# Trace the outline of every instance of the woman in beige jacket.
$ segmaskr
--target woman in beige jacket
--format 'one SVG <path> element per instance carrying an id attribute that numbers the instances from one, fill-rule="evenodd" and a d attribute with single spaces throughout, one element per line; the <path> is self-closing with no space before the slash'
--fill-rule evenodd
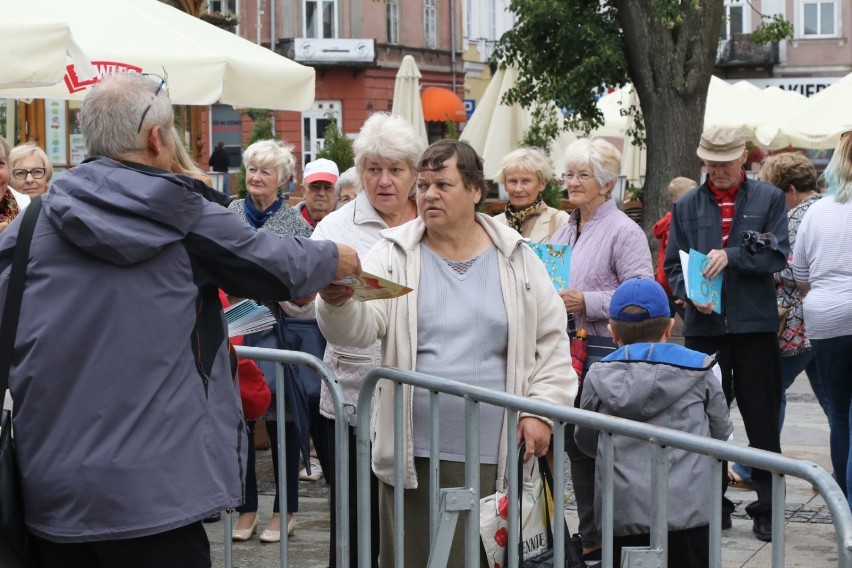
<path id="1" fill-rule="evenodd" d="M 568 222 L 569 214 L 565 211 L 548 206 L 543 200 L 542 193 L 553 176 L 553 169 L 549 159 L 541 149 L 531 147 L 521 147 L 509 153 L 502 159 L 499 172 L 496 177 L 496 182 L 504 184 L 510 200 L 504 212 L 495 216 L 496 220 L 515 229 L 524 237 L 534 242 L 548 242 L 557 229 Z"/>
<path id="2" fill-rule="evenodd" d="M 398 299 L 367 302 L 350 301 L 352 289 L 337 285 L 317 300 L 317 316 L 321 329 L 330 342 L 363 347 L 382 340 L 382 365 L 440 376 L 474 385 L 570 406 L 578 388 L 571 365 L 565 311 L 543 265 L 516 232 L 475 211 L 485 191 L 481 160 L 468 145 L 444 139 L 428 147 L 419 164 L 416 199 L 420 217 L 397 228 L 385 230 L 365 261 L 365 270 L 415 289 Z M 394 455 L 393 389 L 380 381 L 372 408 L 372 465 L 379 482 L 381 565 L 390 565 L 393 552 L 393 484 L 395 463 L 403 468 L 405 496 L 405 566 L 425 565 L 429 555 L 428 482 L 418 483 L 428 475 L 428 392 L 404 387 L 404 456 Z M 484 495 L 503 488 L 508 437 L 526 440 L 528 456 L 546 454 L 550 441 L 552 424 L 543 419 L 522 414 L 517 432 L 508 433 L 503 410 L 483 404 L 480 422 L 480 492 Z M 440 433 L 441 485 L 464 484 L 464 413 L 459 411 L 461 399 L 441 396 Z M 463 525 L 459 524 L 449 562 L 462 564 Z"/>

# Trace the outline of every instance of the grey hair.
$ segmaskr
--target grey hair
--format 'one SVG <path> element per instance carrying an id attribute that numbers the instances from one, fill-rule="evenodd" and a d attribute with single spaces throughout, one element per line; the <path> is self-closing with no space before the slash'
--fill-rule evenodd
<path id="1" fill-rule="evenodd" d="M 355 155 L 355 163 L 358 171 L 362 176 L 365 169 L 366 162 L 371 159 L 378 159 L 391 162 L 404 161 L 414 171 L 426 146 L 406 119 L 384 112 L 372 114 L 365 122 L 353 144 L 353 148 Z"/>
<path id="2" fill-rule="evenodd" d="M 590 166 L 593 174 L 602 187 L 610 184 L 614 184 L 620 174 L 622 154 L 614 145 L 602 138 L 581 138 L 568 145 L 565 152 L 565 171 L 585 168 Z"/>
<path id="3" fill-rule="evenodd" d="M 293 151 L 293 146 L 278 140 L 271 139 L 254 142 L 243 153 L 242 157 L 244 166 L 248 169 L 249 163 L 254 162 L 256 167 L 260 167 L 265 166 L 275 168 L 277 172 L 277 178 L 279 186 L 286 182 L 295 169 L 296 161 Z"/>
<path id="4" fill-rule="evenodd" d="M 152 101 L 152 97 L 159 86 L 159 82 L 149 77 L 136 73 L 119 73 L 106 76 L 88 92 L 80 110 L 79 118 L 87 152 L 91 156 L 102 156 L 118 158 L 143 151 L 146 146 L 147 129 L 145 125 L 162 127 L 161 137 L 165 144 L 174 120 L 172 107 L 165 90 L 161 89 Z M 139 122 L 146 108 L 150 104 L 150 108 L 145 116 L 143 127 L 139 133 Z"/>
<path id="5" fill-rule="evenodd" d="M 341 174 L 335 184 L 335 192 L 339 200 L 343 189 L 350 187 L 355 187 L 357 191 L 360 191 L 360 180 L 359 180 L 356 167 L 352 166 Z"/>
<path id="6" fill-rule="evenodd" d="M 41 160 L 46 171 L 45 176 L 46 179 L 45 184 L 49 183 L 53 174 L 53 167 L 46 153 L 33 141 L 28 142 L 17 146 L 10 151 L 6 153 L 6 158 L 8 158 L 10 173 L 18 162 L 25 159 L 31 155 L 34 155 Z"/>
<path id="7" fill-rule="evenodd" d="M 499 183 L 505 184 L 506 175 L 511 171 L 518 170 L 533 173 L 538 177 L 540 183 L 545 184 L 553 177 L 553 169 L 549 157 L 540 149 L 536 147 L 521 147 L 505 155 L 501 161 L 500 168 L 495 180 Z"/>

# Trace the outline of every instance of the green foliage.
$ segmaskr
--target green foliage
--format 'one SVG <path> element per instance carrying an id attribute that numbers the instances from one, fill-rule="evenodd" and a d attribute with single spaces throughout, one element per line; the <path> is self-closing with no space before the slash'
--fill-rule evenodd
<path id="1" fill-rule="evenodd" d="M 545 187 L 541 192 L 544 202 L 549 206 L 557 209 L 561 209 L 561 203 L 560 201 L 563 195 L 563 191 L 564 187 L 555 179 L 551 178 L 547 183 Z"/>
<path id="2" fill-rule="evenodd" d="M 328 159 L 336 163 L 341 173 L 354 165 L 354 154 L 351 141 L 344 135 L 338 127 L 336 116 L 331 109 L 326 114 L 329 123 L 324 132 L 324 146 L 317 154 L 317 158 L 323 158 Z"/>
<path id="3" fill-rule="evenodd" d="M 248 108 L 242 110 L 241 114 L 249 117 L 254 123 L 253 127 L 243 149 L 260 140 L 273 139 L 272 115 L 270 110 Z M 238 195 L 241 198 L 245 198 L 247 194 L 245 186 L 245 166 L 241 165 L 240 171 L 237 176 L 237 181 L 239 190 Z"/>
<path id="4" fill-rule="evenodd" d="M 775 41 L 781 41 L 792 38 L 794 30 L 792 23 L 787 20 L 781 14 L 776 14 L 769 16 L 765 15 L 761 15 L 762 23 L 752 32 L 751 39 L 753 43 L 759 44 L 763 44 Z"/>
<path id="5" fill-rule="evenodd" d="M 561 109 L 570 109 L 571 113 L 566 117 L 565 126 L 571 130 L 588 132 L 602 124 L 603 118 L 596 106 L 595 92 L 600 93 L 605 86 L 627 83 L 628 78 L 623 39 L 616 17 L 616 11 L 612 3 L 596 0 L 512 0 L 509 9 L 518 16 L 517 24 L 502 36 L 495 49 L 492 61 L 500 66 L 516 65 L 520 74 L 517 85 L 507 93 L 504 101 L 508 104 L 518 103 L 525 108 L 534 108 L 536 103 L 552 104 Z M 543 134 L 559 132 L 552 118 L 535 127 Z"/>
<path id="6" fill-rule="evenodd" d="M 446 133 L 445 138 L 448 139 L 458 140 L 459 136 L 458 128 L 457 127 L 457 123 L 454 122 L 448 117 L 444 122 L 445 129 Z"/>

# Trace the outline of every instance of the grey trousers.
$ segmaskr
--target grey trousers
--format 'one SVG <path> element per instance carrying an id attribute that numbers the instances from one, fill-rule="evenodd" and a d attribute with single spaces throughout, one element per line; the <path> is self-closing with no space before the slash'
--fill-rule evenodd
<path id="1" fill-rule="evenodd" d="M 415 468 L 418 480 L 418 488 L 406 490 L 404 494 L 404 548 L 405 568 L 425 567 L 428 563 L 430 544 L 429 496 L 429 458 L 415 458 Z M 379 480 L 380 567 L 385 568 L 392 568 L 394 558 L 393 503 L 394 487 Z M 464 463 L 441 461 L 439 486 L 443 488 L 460 487 L 464 486 Z M 460 514 L 456 529 L 447 568 L 464 568 L 465 516 Z M 480 469 L 480 496 L 486 496 L 495 492 L 497 464 L 481 464 Z M 481 568 L 488 568 L 488 563 L 481 549 L 480 562 Z"/>

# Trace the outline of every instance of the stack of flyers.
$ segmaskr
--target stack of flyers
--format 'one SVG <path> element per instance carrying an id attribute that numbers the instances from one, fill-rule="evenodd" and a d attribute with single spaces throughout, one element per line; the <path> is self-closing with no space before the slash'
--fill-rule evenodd
<path id="1" fill-rule="evenodd" d="M 277 322 L 268 307 L 259 304 L 252 300 L 243 300 L 224 309 L 228 330 L 229 337 L 233 337 L 266 330 L 271 328 Z"/>

